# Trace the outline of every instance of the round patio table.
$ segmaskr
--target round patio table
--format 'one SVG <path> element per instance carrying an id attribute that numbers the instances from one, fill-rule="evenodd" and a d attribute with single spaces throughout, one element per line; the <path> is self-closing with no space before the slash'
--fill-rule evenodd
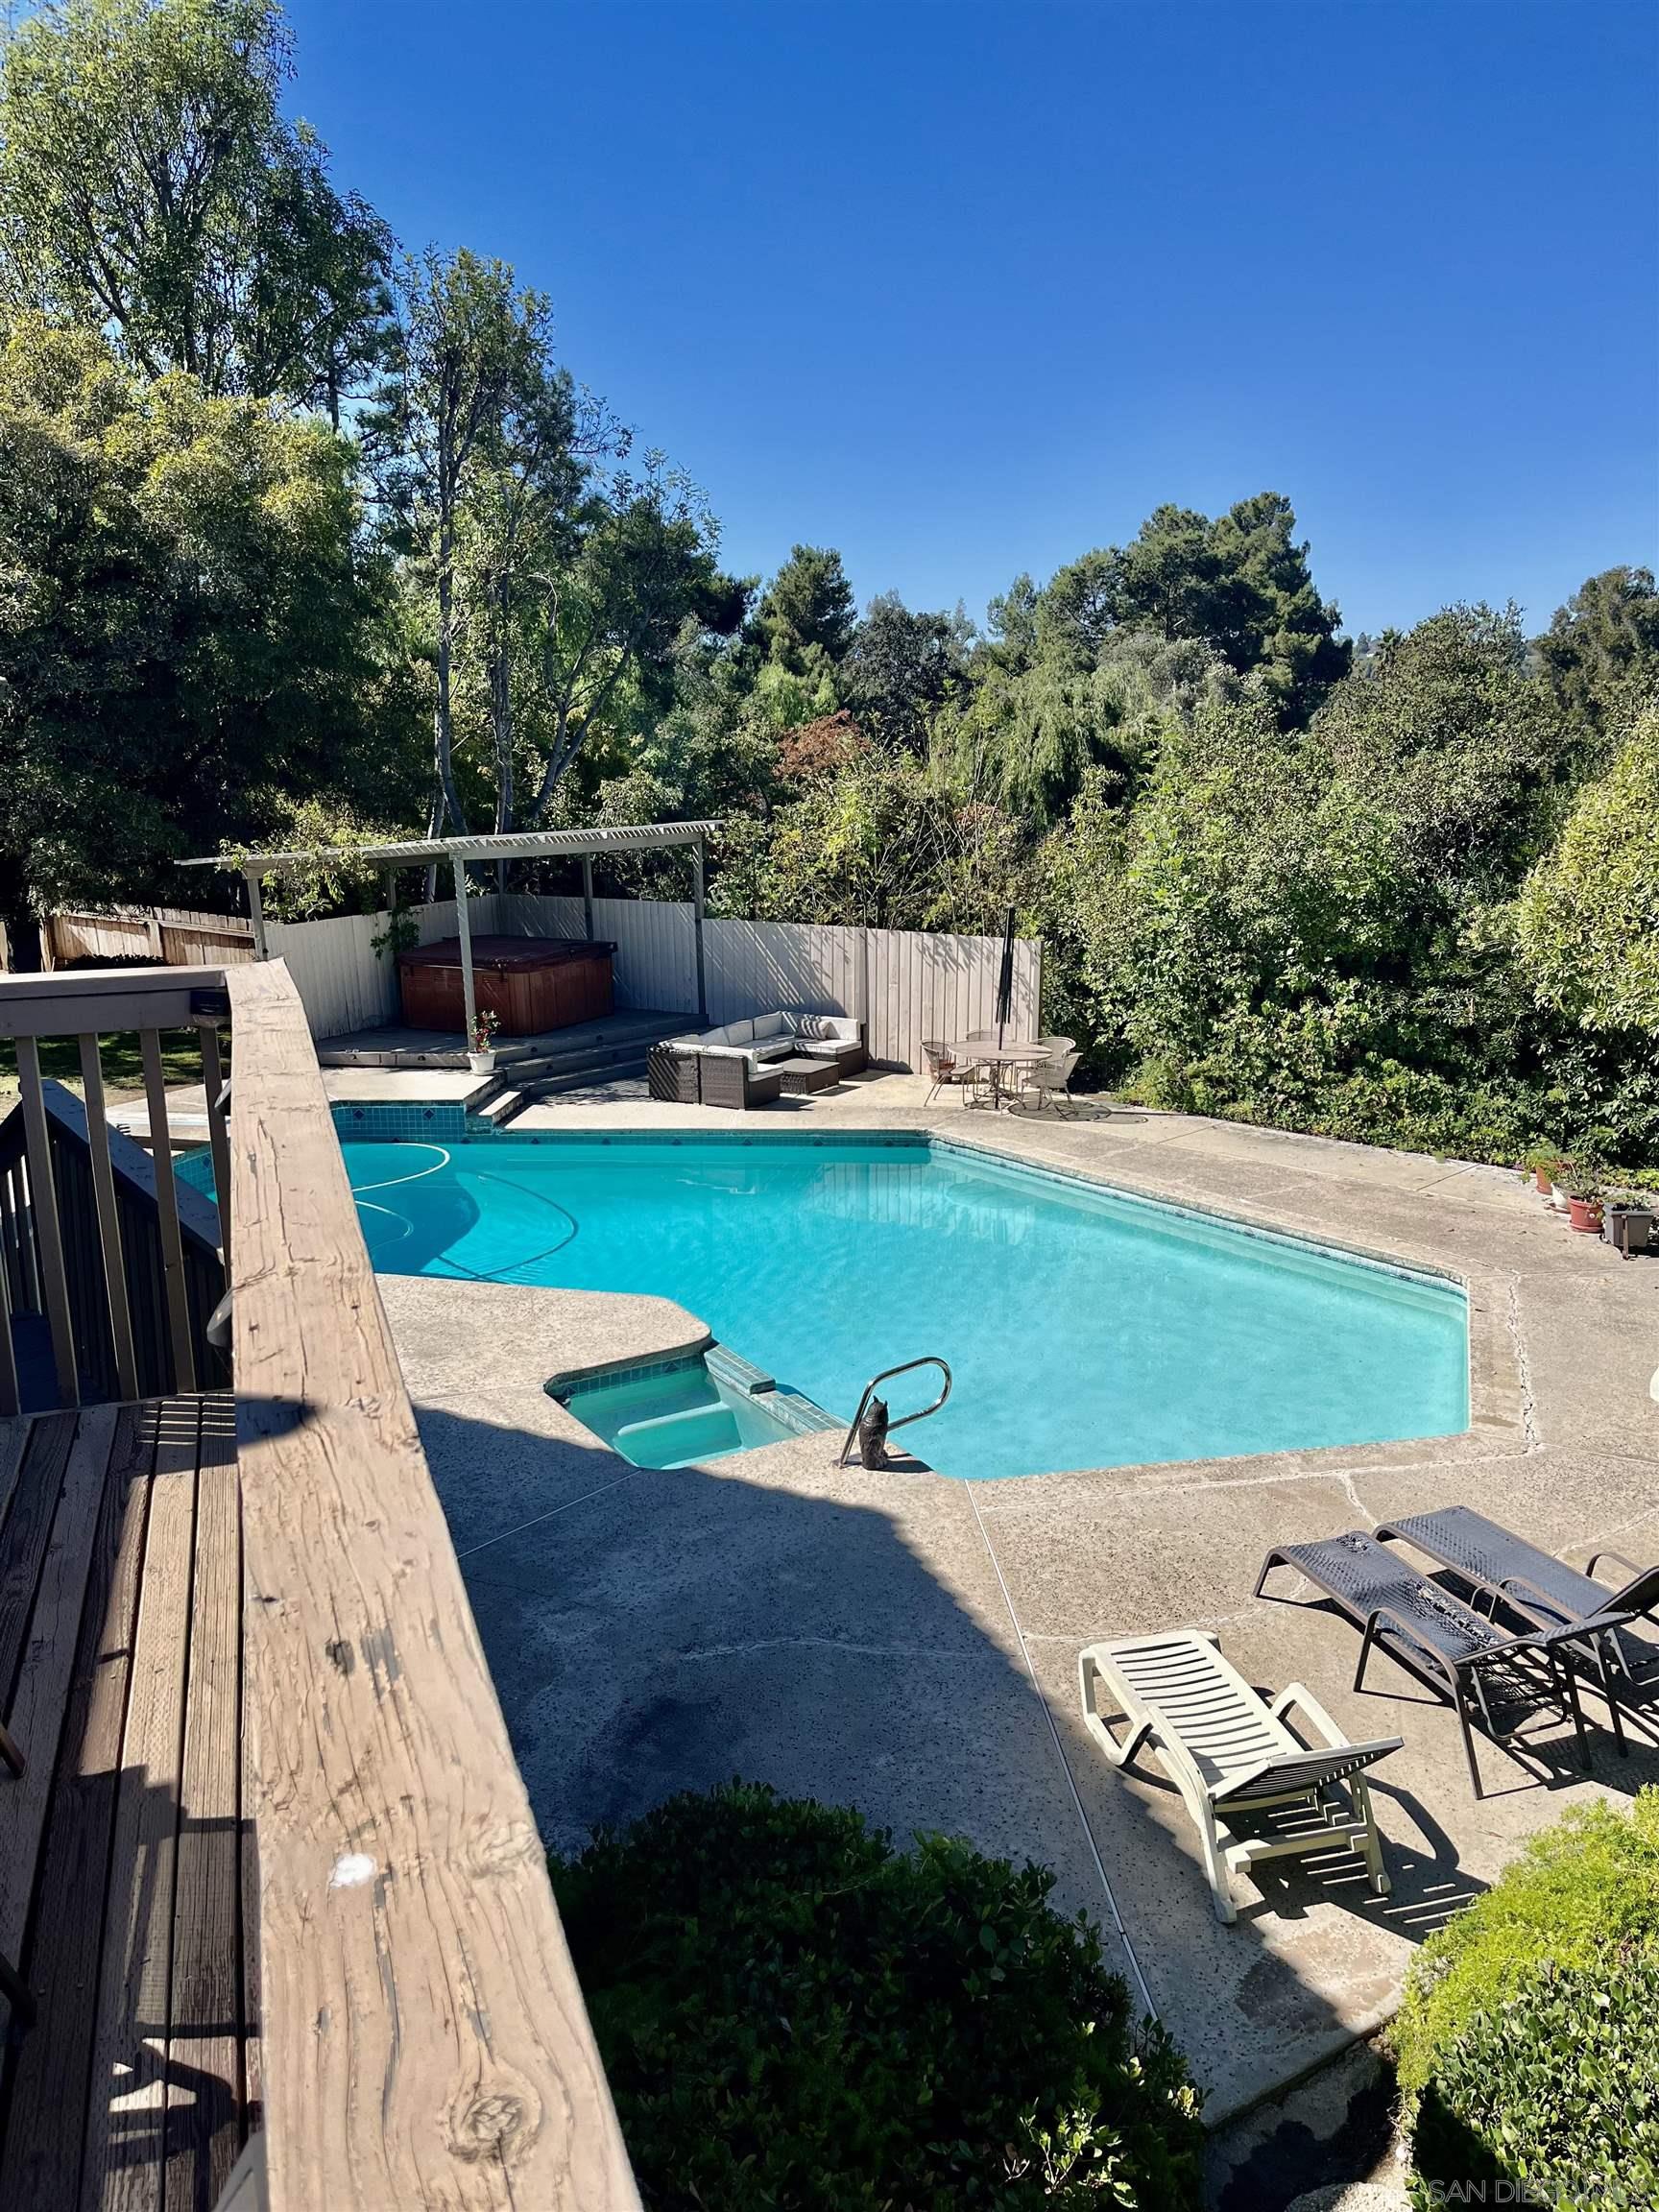
<path id="1" fill-rule="evenodd" d="M 962 1040 L 950 1042 L 947 1048 L 963 1068 L 982 1066 L 990 1068 L 992 1082 L 992 1102 L 994 1111 L 1003 1104 L 1003 1070 L 1037 1065 L 1050 1057 L 1048 1048 L 1041 1044 L 1029 1043 L 998 1044 L 994 1042 Z"/>

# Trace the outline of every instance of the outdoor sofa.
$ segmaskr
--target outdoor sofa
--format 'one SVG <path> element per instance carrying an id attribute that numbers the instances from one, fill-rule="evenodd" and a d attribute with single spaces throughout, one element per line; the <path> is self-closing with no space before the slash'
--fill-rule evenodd
<path id="1" fill-rule="evenodd" d="M 653 1048 L 648 1058 L 648 1088 L 653 1098 L 740 1109 L 770 1102 L 782 1095 L 817 1091 L 867 1066 L 863 1024 L 851 1016 L 780 1011 L 665 1040 Z"/>

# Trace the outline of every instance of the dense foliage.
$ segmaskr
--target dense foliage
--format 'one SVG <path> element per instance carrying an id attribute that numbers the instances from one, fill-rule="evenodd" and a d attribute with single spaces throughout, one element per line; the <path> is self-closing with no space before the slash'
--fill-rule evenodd
<path id="1" fill-rule="evenodd" d="M 1659 2200 L 1659 1791 L 1648 1789 L 1626 1815 L 1601 1803 L 1576 1810 L 1538 1838 L 1492 1888 L 1426 1944 L 1415 1961 L 1393 2034 L 1413 2163 L 1412 2200 L 1426 2209 L 1452 2200 L 1497 2201 L 1500 2183 L 1511 2202 L 1551 2203 L 1562 2212 L 1647 2207 Z"/>
<path id="2" fill-rule="evenodd" d="M 1047 1902 L 1051 1874 L 983 1858 L 963 1843 L 928 1837 L 903 1854 L 855 1814 L 735 1784 L 706 1795 L 684 1794 L 553 1870 L 562 1913 L 644 2201 L 657 2212 L 771 2212 L 790 2206 L 820 2212 L 967 2212 L 1116 2205 L 1129 2212 L 1182 2212 L 1198 2206 L 1202 2128 L 1181 2058 L 1153 2025 L 1134 2026 L 1123 1983 L 1103 1968 L 1098 1938 L 1086 1920 L 1065 1921 Z"/>
<path id="3" fill-rule="evenodd" d="M 837 551 L 800 543 L 769 580 L 727 575 L 705 495 L 585 391 L 557 353 L 550 303 L 504 264 L 469 251 L 400 252 L 374 212 L 333 182 L 325 148 L 284 109 L 293 54 L 276 0 L 45 0 L 7 41 L 0 76 L 0 769 L 17 801 L 0 823 L 0 919 L 16 926 L 52 900 L 197 895 L 167 868 L 179 854 L 280 836 L 303 806 L 308 839 L 348 844 L 367 824 L 439 831 L 716 815 L 728 825 L 709 886 L 716 913 L 994 931 L 1011 903 L 1047 939 L 1047 1020 L 1083 1042 L 1086 1075 L 1147 1102 L 1509 1161 L 1540 1142 L 1634 1171 L 1659 1166 L 1659 591 L 1645 568 L 1593 575 L 1530 638 L 1514 608 L 1448 607 L 1407 632 L 1349 641 L 1282 494 L 1261 492 L 1212 517 L 1170 504 L 1040 582 L 1022 574 L 974 621 L 879 593 L 861 612 Z M 680 862 L 619 860 L 605 888 L 683 897 Z M 361 889 L 333 866 L 291 890 L 294 912 Z"/>

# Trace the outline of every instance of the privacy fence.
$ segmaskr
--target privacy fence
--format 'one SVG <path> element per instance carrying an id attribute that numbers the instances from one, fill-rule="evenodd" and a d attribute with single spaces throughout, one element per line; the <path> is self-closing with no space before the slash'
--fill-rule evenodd
<path id="1" fill-rule="evenodd" d="M 848 926 L 706 919 L 703 933 L 708 1021 L 712 1025 L 780 1008 L 854 1014 L 864 1020 L 872 1059 L 920 1069 L 923 1039 L 956 1038 L 995 1024 L 1001 939 Z M 386 913 L 297 924 L 267 924 L 269 950 L 287 962 L 315 1038 L 395 1023 L 399 1018 L 396 960 L 373 945 L 388 929 Z M 690 1027 L 697 1015 L 695 929 L 691 903 L 598 898 L 593 901 L 593 934 L 615 945 L 615 994 L 619 1007 L 685 1016 Z M 585 904 L 580 898 L 489 892 L 469 902 L 472 933 L 579 938 L 585 935 Z M 1041 939 L 1017 941 L 1009 1037 L 1023 1040 L 1039 1034 L 1043 950 Z M 453 900 L 405 909 L 423 943 L 456 934 Z M 221 965 L 235 953 L 218 948 L 200 956 L 203 964 Z M 197 964 L 179 939 L 167 958 Z M 207 917 L 226 930 L 247 929 L 233 919 Z"/>

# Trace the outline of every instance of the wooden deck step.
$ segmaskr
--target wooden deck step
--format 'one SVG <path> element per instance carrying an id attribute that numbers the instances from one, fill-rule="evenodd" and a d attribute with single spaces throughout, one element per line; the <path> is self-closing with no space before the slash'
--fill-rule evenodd
<path id="1" fill-rule="evenodd" d="M 242 1795 L 241 1513 L 231 1404 L 220 1396 L 36 1417 L 21 1443 L 0 1432 L 0 1487 L 12 1458 L 17 1465 L 0 1531 L 0 1688 L 28 1765 L 20 1781 L 0 1773 L 0 1947 L 18 1960 L 39 2007 L 36 2023 L 6 2056 L 0 2081 L 0 2203 L 52 2212 L 108 2206 L 210 2212 L 254 2119 L 253 2003 L 244 1898 L 250 1882 Z"/>

